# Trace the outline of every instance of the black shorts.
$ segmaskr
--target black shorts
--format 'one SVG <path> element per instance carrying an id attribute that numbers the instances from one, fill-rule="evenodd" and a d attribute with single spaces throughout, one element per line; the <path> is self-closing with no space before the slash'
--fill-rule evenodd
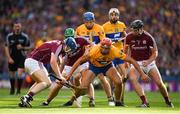
<path id="1" fill-rule="evenodd" d="M 8 62 L 8 65 L 9 71 L 17 71 L 18 68 L 24 68 L 25 57 L 21 58 L 17 59 L 19 60 L 12 59 L 14 60 L 14 63 L 13 64 L 9 64 Z"/>

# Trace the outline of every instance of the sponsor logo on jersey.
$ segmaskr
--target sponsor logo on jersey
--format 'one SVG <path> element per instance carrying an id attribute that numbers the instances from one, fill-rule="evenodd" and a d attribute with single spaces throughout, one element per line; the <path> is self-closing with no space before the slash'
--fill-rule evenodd
<path id="1" fill-rule="evenodd" d="M 131 43 L 135 43 L 135 40 L 132 40 Z"/>
<path id="2" fill-rule="evenodd" d="M 116 33 L 115 35 L 114 33 L 114 38 L 118 38 L 117 37 L 119 38 L 120 37 L 120 33 Z"/>

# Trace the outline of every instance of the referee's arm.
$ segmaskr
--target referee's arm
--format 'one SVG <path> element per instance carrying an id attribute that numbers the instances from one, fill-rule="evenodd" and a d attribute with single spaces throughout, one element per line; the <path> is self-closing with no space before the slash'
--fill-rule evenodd
<path id="1" fill-rule="evenodd" d="M 27 34 L 25 37 L 26 38 L 25 42 L 25 46 L 23 46 L 24 51 L 25 50 L 29 50 L 32 49 L 34 45 L 33 46 L 33 42 L 32 44 Z"/>
<path id="2" fill-rule="evenodd" d="M 9 34 L 6 38 L 5 47 L 5 52 L 7 59 L 8 57 L 8 62 L 10 63 L 14 63 L 14 61 L 11 57 L 9 51 L 10 53 L 9 48 Z"/>

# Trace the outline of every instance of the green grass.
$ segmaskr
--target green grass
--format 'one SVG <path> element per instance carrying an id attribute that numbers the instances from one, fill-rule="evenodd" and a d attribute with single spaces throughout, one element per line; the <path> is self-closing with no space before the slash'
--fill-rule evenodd
<path id="1" fill-rule="evenodd" d="M 14 95 L 9 95 L 9 90 L 5 89 L 0 89 L 0 114 L 62 114 L 60 113 L 67 114 L 180 114 L 180 93 L 170 93 L 170 95 L 175 106 L 175 108 L 167 108 L 162 97 L 159 92 L 149 92 L 147 93 L 147 97 L 149 100 L 151 108 L 136 108 L 135 106 L 139 104 L 140 104 L 140 100 L 134 92 L 126 92 L 125 95 L 125 101 L 128 106 L 128 107 L 123 108 L 117 107 L 109 107 L 107 104 L 107 99 L 105 94 L 102 90 L 95 91 L 95 95 L 96 107 L 94 108 L 89 108 L 88 105 L 88 98 L 86 97 L 83 98 L 83 103 L 82 108 L 77 108 L 74 106 L 68 108 L 60 107 L 60 105 L 61 105 L 67 101 L 70 97 L 71 93 L 69 90 L 61 90 L 59 94 L 54 100 L 48 107 L 44 107 L 40 106 L 41 102 L 45 100 L 47 97 L 49 90 L 46 90 L 42 92 L 34 97 L 34 101 L 32 102 L 33 108 L 20 108 L 16 105 L 19 103 L 19 99 L 21 95 L 20 96 Z M 22 94 L 22 95 L 26 93 L 28 91 L 23 89 Z"/>

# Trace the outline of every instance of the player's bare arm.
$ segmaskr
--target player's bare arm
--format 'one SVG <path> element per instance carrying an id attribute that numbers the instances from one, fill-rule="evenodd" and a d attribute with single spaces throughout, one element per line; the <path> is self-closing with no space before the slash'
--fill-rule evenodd
<path id="1" fill-rule="evenodd" d="M 62 61 L 60 64 L 60 72 L 62 73 L 63 70 L 67 60 L 67 56 L 64 56 L 62 59 L 61 57 Z"/>
<path id="2" fill-rule="evenodd" d="M 126 38 L 125 40 L 125 44 L 123 50 L 125 54 L 130 56 L 130 49 L 129 45 L 126 44 Z M 125 67 L 128 68 L 129 66 L 128 62 L 125 62 Z"/>
<path id="3" fill-rule="evenodd" d="M 127 57 L 123 60 L 128 62 L 132 64 L 133 64 L 133 65 L 139 73 L 141 77 L 142 80 L 146 82 L 150 81 L 149 80 L 148 76 L 143 72 L 137 62 L 132 58 L 128 56 L 125 56 Z"/>
<path id="4" fill-rule="evenodd" d="M 77 60 L 72 67 L 71 71 L 70 72 L 66 77 L 67 80 L 69 80 L 73 73 L 81 63 L 85 62 L 89 60 L 89 55 L 87 54 L 85 55 L 84 55 Z"/>
<path id="5" fill-rule="evenodd" d="M 57 61 L 57 58 L 54 53 L 51 53 L 51 57 L 50 64 L 53 70 L 57 76 L 63 80 L 65 79 L 62 77 Z"/>

